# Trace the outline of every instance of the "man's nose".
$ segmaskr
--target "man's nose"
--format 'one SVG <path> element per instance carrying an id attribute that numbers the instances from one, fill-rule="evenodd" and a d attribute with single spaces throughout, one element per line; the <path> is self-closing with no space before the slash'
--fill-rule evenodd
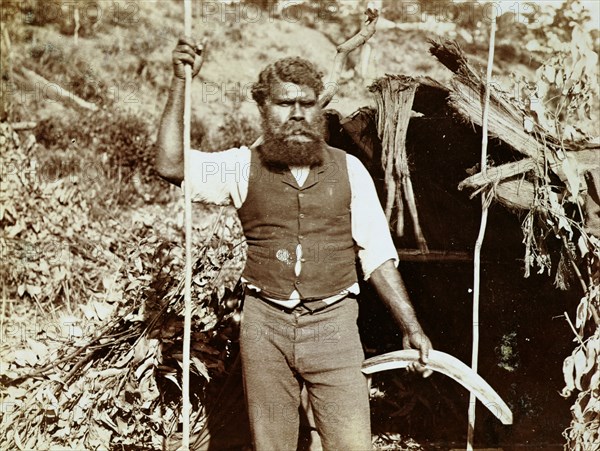
<path id="1" fill-rule="evenodd" d="M 299 102 L 295 102 L 292 106 L 292 108 L 290 114 L 290 119 L 295 120 L 301 120 L 305 119 L 305 114 L 304 109 L 300 103 Z"/>

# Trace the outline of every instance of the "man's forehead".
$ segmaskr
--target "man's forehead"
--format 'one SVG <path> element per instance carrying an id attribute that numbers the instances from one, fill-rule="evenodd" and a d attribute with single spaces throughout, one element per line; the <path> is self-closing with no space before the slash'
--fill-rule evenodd
<path id="1" fill-rule="evenodd" d="M 314 89 L 306 85 L 301 85 L 289 82 L 275 82 L 271 87 L 271 97 L 274 99 L 288 99 L 311 98 L 315 98 L 316 96 Z"/>

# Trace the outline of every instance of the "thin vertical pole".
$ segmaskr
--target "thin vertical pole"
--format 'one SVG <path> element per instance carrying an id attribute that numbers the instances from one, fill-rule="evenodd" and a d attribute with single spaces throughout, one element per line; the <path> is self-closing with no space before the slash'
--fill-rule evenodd
<path id="1" fill-rule="evenodd" d="M 481 198 L 482 204 L 482 209 L 479 233 L 475 244 L 474 255 L 473 307 L 472 322 L 472 356 L 471 367 L 476 374 L 478 370 L 479 330 L 480 269 L 481 263 L 481 250 L 486 230 L 489 204 L 487 196 L 483 193 Z M 482 121 L 481 166 L 481 172 L 484 177 L 487 172 L 488 121 L 489 113 L 490 89 L 492 74 L 495 42 L 496 18 L 494 13 L 491 24 L 485 91 L 485 96 Z M 476 397 L 474 393 L 470 391 L 468 415 L 467 451 L 473 451 L 475 421 L 476 415 Z"/>
<path id="2" fill-rule="evenodd" d="M 184 301 L 185 306 L 184 321 L 183 352 L 182 403 L 182 420 L 183 424 L 182 439 L 182 451 L 188 451 L 190 443 L 190 415 L 191 411 L 189 387 L 190 377 L 190 352 L 191 330 L 191 313 L 192 309 L 191 298 L 192 263 L 192 230 L 191 207 L 191 173 L 190 163 L 191 141 L 190 135 L 191 125 L 191 96 L 192 66 L 185 64 L 185 73 L 184 109 L 183 126 L 184 170 L 184 195 L 185 249 L 185 268 Z M 191 0 L 184 0 L 184 33 L 187 37 L 192 35 L 192 7 Z"/>

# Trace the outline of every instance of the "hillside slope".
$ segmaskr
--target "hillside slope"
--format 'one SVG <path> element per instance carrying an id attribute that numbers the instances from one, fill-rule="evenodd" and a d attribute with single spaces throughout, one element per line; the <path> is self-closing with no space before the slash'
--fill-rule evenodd
<path id="1" fill-rule="evenodd" d="M 13 23 L 9 29 L 13 43 L 13 67 L 31 69 L 49 81 L 107 109 L 114 108 L 141 114 L 151 123 L 156 123 L 165 102 L 171 75 L 170 53 L 183 27 L 181 5 L 175 2 L 140 2 L 138 13 L 131 22 L 114 23 L 106 9 L 99 24 L 87 33 L 80 33 L 76 46 L 73 36 L 56 23 L 47 23 L 42 26 Z M 199 37 L 206 36 L 209 43 L 205 65 L 193 88 L 194 114 L 210 128 L 221 123 L 226 115 L 233 111 L 256 119 L 256 111 L 248 90 L 262 67 L 280 57 L 298 55 L 311 59 L 327 75 L 336 51 L 331 39 L 315 29 L 304 26 L 297 21 L 288 21 L 266 16 L 257 22 L 235 17 L 222 21 L 213 16 L 194 18 L 194 34 Z M 436 36 L 419 31 L 380 30 L 372 40 L 373 51 L 367 80 L 362 80 L 351 66 L 360 59 L 357 51 L 349 58 L 349 69 L 341 81 L 340 91 L 330 106 L 346 115 L 371 102 L 366 86 L 376 77 L 389 73 L 412 75 L 429 75 L 443 82 L 449 78 L 447 71 L 428 54 L 427 38 Z M 47 90 L 34 95 L 28 94 L 32 87 L 23 83 L 23 79 L 17 75 L 16 80 L 20 90 L 13 98 L 16 120 L 33 120 L 70 113 L 59 103 L 47 97 Z M 319 24 L 341 41 L 353 33 L 340 34 L 339 27 Z M 361 24 L 357 23 L 345 28 L 357 31 Z"/>

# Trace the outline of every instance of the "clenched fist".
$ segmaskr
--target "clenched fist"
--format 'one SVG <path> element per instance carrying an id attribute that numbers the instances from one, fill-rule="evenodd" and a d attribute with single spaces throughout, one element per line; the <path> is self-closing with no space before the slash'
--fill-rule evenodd
<path id="1" fill-rule="evenodd" d="M 206 39 L 205 37 L 201 43 L 195 43 L 189 36 L 181 36 L 175 48 L 172 52 L 172 59 L 174 74 L 175 77 L 181 79 L 185 79 L 185 65 L 187 64 L 192 67 L 192 77 L 196 76 L 199 72 L 203 63 L 204 57 L 204 50 L 206 43 Z"/>

